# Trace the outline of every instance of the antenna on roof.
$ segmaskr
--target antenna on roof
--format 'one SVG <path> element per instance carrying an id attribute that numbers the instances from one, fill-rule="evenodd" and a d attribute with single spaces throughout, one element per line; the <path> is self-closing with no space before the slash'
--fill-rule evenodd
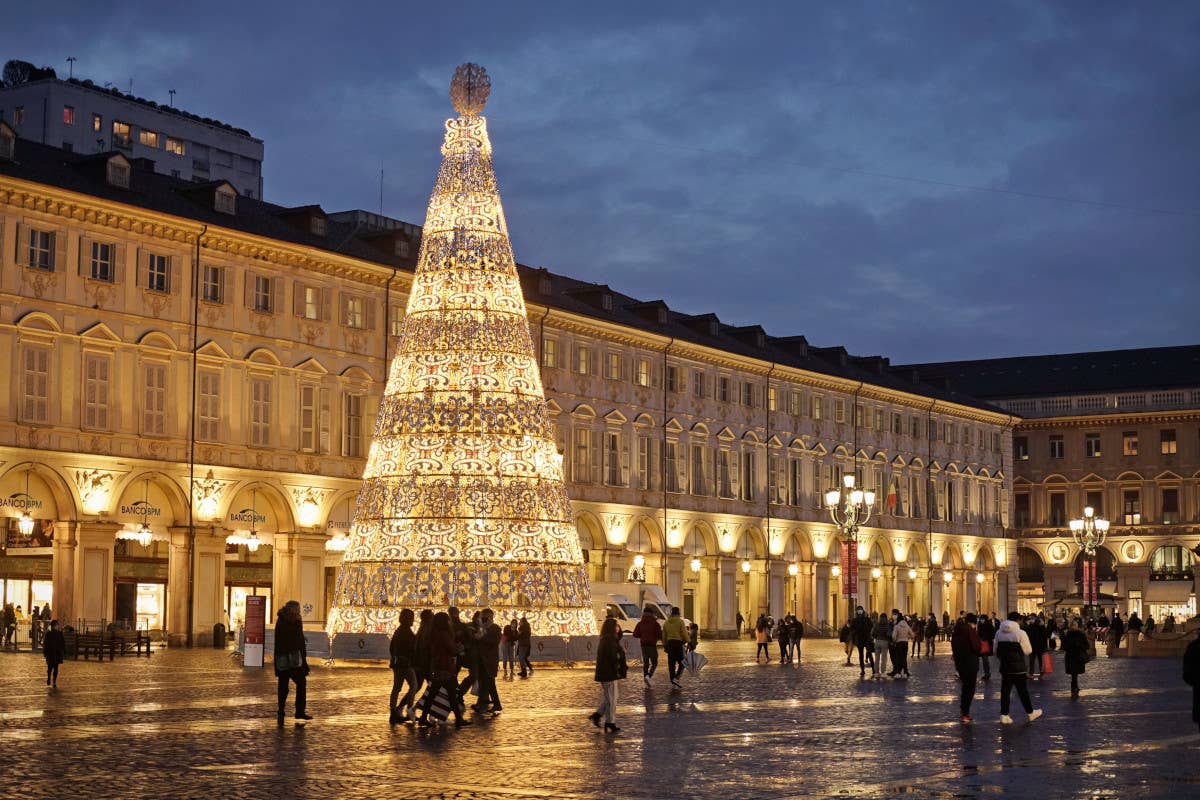
<path id="1" fill-rule="evenodd" d="M 66 58 L 69 64 L 69 79 L 73 79 L 73 66 L 77 58 L 72 56 Z"/>
<path id="2" fill-rule="evenodd" d="M 169 106 L 173 108 L 173 104 L 175 93 L 176 95 L 176 90 L 172 88 L 168 90 L 170 97 Z"/>

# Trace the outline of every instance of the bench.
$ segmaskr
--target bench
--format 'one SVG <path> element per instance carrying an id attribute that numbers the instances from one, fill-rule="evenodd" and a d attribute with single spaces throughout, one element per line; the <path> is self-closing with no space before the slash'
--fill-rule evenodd
<path id="1" fill-rule="evenodd" d="M 117 643 L 113 638 L 107 637 L 101 633 L 80 633 L 76 632 L 67 637 L 68 650 L 77 661 L 82 653 L 84 660 L 88 660 L 90 655 L 94 653 L 100 661 L 104 661 L 104 654 L 106 650 L 110 661 L 114 660 Z"/>
<path id="2" fill-rule="evenodd" d="M 150 637 L 145 631 L 118 631 L 111 634 L 111 638 L 116 644 L 117 652 L 123 656 L 131 654 L 140 657 L 144 651 L 148 658 L 151 654 L 151 642 Z"/>

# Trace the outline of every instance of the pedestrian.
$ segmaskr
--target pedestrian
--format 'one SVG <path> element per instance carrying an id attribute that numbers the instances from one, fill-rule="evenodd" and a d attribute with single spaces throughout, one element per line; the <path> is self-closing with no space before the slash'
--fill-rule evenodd
<path id="1" fill-rule="evenodd" d="M 421 684 L 429 682 L 431 666 L 430 639 L 432 628 L 433 612 L 429 609 L 423 609 L 420 614 L 418 627 L 415 635 L 414 648 L 414 668 L 416 675 L 416 690 L 413 698 L 419 697 Z"/>
<path id="2" fill-rule="evenodd" d="M 848 620 L 841 628 L 839 632 L 839 641 L 843 646 L 845 652 L 846 658 L 845 666 L 851 666 L 851 654 L 854 648 L 853 641 L 853 634 L 850 622 Z"/>
<path id="3" fill-rule="evenodd" d="M 519 635 L 518 620 L 514 615 L 503 630 L 501 646 L 501 652 L 504 677 L 509 678 L 513 677 L 516 671 L 516 655 Z"/>
<path id="4" fill-rule="evenodd" d="M 65 660 L 66 645 L 63 633 L 58 629 L 58 620 L 50 620 L 49 629 L 45 632 L 42 647 L 47 669 L 47 685 L 56 688 L 60 664 Z"/>
<path id="5" fill-rule="evenodd" d="M 1175 615 L 1172 613 L 1167 615 L 1166 619 L 1164 621 L 1162 629 L 1162 633 L 1172 633 L 1175 631 L 1176 623 Z"/>
<path id="6" fill-rule="evenodd" d="M 459 647 L 458 667 L 467 669 L 467 676 L 460 681 L 458 689 L 459 696 L 465 700 L 467 693 L 473 690 L 478 694 L 479 688 L 479 659 L 480 649 L 478 645 L 478 637 L 482 627 L 481 616 L 480 612 L 474 612 L 470 624 L 459 627 L 456 631 Z M 452 620 L 458 619 L 458 610 L 452 607 L 450 613 Z"/>
<path id="7" fill-rule="evenodd" d="M 787 616 L 785 616 L 778 621 L 774 630 L 774 637 L 778 643 L 779 651 L 779 662 L 781 665 L 789 662 L 789 633 Z"/>
<path id="8" fill-rule="evenodd" d="M 6 648 L 12 646 L 16 630 L 17 620 L 15 608 L 11 602 L 4 605 L 2 614 L 3 630 L 3 643 Z"/>
<path id="9" fill-rule="evenodd" d="M 1143 633 L 1148 638 L 1154 635 L 1156 628 L 1156 623 L 1152 615 L 1148 615 L 1144 625 Z"/>
<path id="10" fill-rule="evenodd" d="M 1032 722 L 1042 715 L 1041 709 L 1034 709 L 1028 692 L 1026 658 L 1033 650 L 1026 632 L 1021 630 L 1018 623 L 1022 616 L 1017 612 L 1012 612 L 1007 619 L 1002 622 L 995 638 L 998 667 L 1001 672 L 1001 723 L 1010 725 L 1013 721 L 1009 714 L 1011 689 L 1015 687 L 1022 705 L 1028 716 L 1028 721 Z"/>
<path id="11" fill-rule="evenodd" d="M 756 663 L 759 663 L 760 657 L 765 656 L 767 664 L 770 660 L 769 655 L 767 629 L 767 623 L 765 615 L 760 615 L 756 623 L 756 628 L 755 632 L 757 649 L 756 650 Z"/>
<path id="12" fill-rule="evenodd" d="M 275 631 L 274 654 L 274 669 L 278 680 L 277 705 L 277 725 L 281 728 L 284 724 L 285 708 L 291 682 L 295 684 L 296 688 L 294 717 L 298 725 L 313 718 L 306 710 L 306 680 L 310 671 L 306 656 L 306 641 L 304 637 L 300 603 L 291 599 L 278 611 Z"/>
<path id="13" fill-rule="evenodd" d="M 790 615 L 790 620 L 788 624 L 789 652 L 789 662 L 799 663 L 801 658 L 800 650 L 803 637 L 805 632 L 804 625 L 795 615 Z"/>
<path id="14" fill-rule="evenodd" d="M 936 640 L 939 633 L 939 629 L 937 620 L 933 612 L 931 611 L 925 623 L 925 656 L 928 657 L 935 655 L 936 645 Z"/>
<path id="15" fill-rule="evenodd" d="M 910 626 L 898 609 L 892 609 L 892 645 L 891 649 L 892 669 L 889 675 L 894 678 L 902 677 L 906 678 L 911 677 L 908 668 L 908 657 L 909 641 L 912 634 Z"/>
<path id="16" fill-rule="evenodd" d="M 642 618 L 636 625 L 633 632 L 634 637 L 639 640 L 641 648 L 644 682 L 646 686 L 650 686 L 652 677 L 657 667 L 658 661 L 658 650 L 657 643 L 663 638 L 663 631 L 655 616 L 652 606 L 647 605 L 644 609 Z"/>
<path id="17" fill-rule="evenodd" d="M 594 681 L 601 684 L 601 702 L 598 708 L 589 718 L 594 725 L 599 727 L 603 718 L 605 733 L 615 733 L 621 730 L 614 721 L 619 692 L 617 681 L 625 679 L 627 675 L 627 667 L 624 653 L 617 639 L 618 624 L 615 619 L 607 618 L 601 626 L 599 643 L 597 649 Z"/>
<path id="18" fill-rule="evenodd" d="M 911 655 L 915 658 L 920 657 L 925 631 L 925 621 L 923 617 L 918 614 L 913 614 L 910 626 L 912 630 Z"/>
<path id="19" fill-rule="evenodd" d="M 1109 641 L 1112 648 L 1119 648 L 1120 644 L 1125 632 L 1125 623 L 1121 618 L 1119 612 L 1114 611 L 1113 617 L 1109 629 Z"/>
<path id="20" fill-rule="evenodd" d="M 972 721 L 970 711 L 975 692 L 981 652 L 981 641 L 976 628 L 978 621 L 975 614 L 968 614 L 956 623 L 951 639 L 951 652 L 961 682 L 960 693 L 960 713 L 962 722 L 969 725 Z"/>
<path id="21" fill-rule="evenodd" d="M 1048 641 L 1048 633 L 1039 616 L 1034 615 L 1028 618 L 1028 626 L 1025 631 L 1029 640 L 1032 650 L 1029 656 L 1029 675 L 1034 680 L 1041 680 L 1042 674 L 1042 655 L 1047 651 Z"/>
<path id="22" fill-rule="evenodd" d="M 442 690 L 446 691 L 450 708 L 454 715 L 456 727 L 463 727 L 472 723 L 463 717 L 464 709 L 458 690 L 457 673 L 458 669 L 457 658 L 459 648 L 452 624 L 451 615 L 446 612 L 438 612 L 433 618 L 429 637 L 430 660 L 430 670 L 429 685 L 424 696 L 417 722 L 420 727 L 427 727 L 432 724 L 429 718 L 433 701 Z"/>
<path id="23" fill-rule="evenodd" d="M 696 652 L 698 645 L 699 630 L 700 630 L 698 623 L 692 623 L 689 627 L 689 637 L 687 647 L 688 652 Z"/>
<path id="24" fill-rule="evenodd" d="M 1186 648 L 1183 660 L 1183 680 L 1192 687 L 1193 698 L 1192 715 L 1192 721 L 1200 727 L 1200 634 Z"/>
<path id="25" fill-rule="evenodd" d="M 874 644 L 874 651 L 875 659 L 873 673 L 873 679 L 884 680 L 887 666 L 888 655 L 892 641 L 892 627 L 886 614 L 881 613 L 872 630 L 872 637 Z"/>
<path id="26" fill-rule="evenodd" d="M 480 626 L 475 635 L 475 646 L 477 657 L 477 677 L 479 684 L 478 699 L 473 708 L 477 713 L 488 713 L 497 714 L 502 711 L 502 705 L 497 691 L 496 680 L 499 670 L 500 649 L 502 634 L 500 627 L 494 621 L 494 612 L 489 608 L 485 608 L 480 614 Z"/>
<path id="27" fill-rule="evenodd" d="M 520 669 L 520 677 L 524 678 L 533 674 L 532 665 L 530 661 L 532 632 L 525 614 L 522 615 L 518 625 L 518 643 L 517 650 Z"/>
<path id="28" fill-rule="evenodd" d="M 393 675 L 393 683 L 389 701 L 389 720 L 392 725 L 401 722 L 415 722 L 415 716 L 413 708 L 417 689 L 417 677 L 415 667 L 416 636 L 412 629 L 415 617 L 414 612 L 406 608 L 401 611 L 398 627 L 391 638 L 390 647 L 390 665 Z M 403 699 L 399 702 L 400 691 L 406 684 L 408 688 Z"/>
<path id="29" fill-rule="evenodd" d="M 985 614 L 978 618 L 976 631 L 981 645 L 979 662 L 982 672 L 982 680 L 990 680 L 990 655 L 994 650 L 994 637 L 996 631 L 994 621 Z"/>
<path id="30" fill-rule="evenodd" d="M 739 639 L 742 634 L 742 630 L 745 622 L 745 619 L 740 610 L 736 614 L 736 623 L 737 635 Z"/>
<path id="31" fill-rule="evenodd" d="M 1085 665 L 1089 659 L 1090 645 L 1086 636 L 1082 630 L 1079 619 L 1073 619 L 1062 639 L 1064 658 L 1064 669 L 1071 677 L 1071 698 L 1077 698 L 1080 693 L 1078 675 L 1085 673 Z"/>
<path id="32" fill-rule="evenodd" d="M 688 638 L 688 633 L 685 627 L 678 607 L 672 607 L 670 616 L 662 627 L 662 637 L 668 658 L 668 673 L 671 684 L 677 688 L 682 687 L 678 680 L 684 671 L 683 660 L 685 643 Z"/>
<path id="33" fill-rule="evenodd" d="M 857 606 L 855 616 L 851 623 L 853 640 L 854 644 L 857 649 L 860 669 L 860 679 L 865 677 L 865 669 L 869 664 L 874 674 L 875 668 L 875 662 L 872 647 L 872 632 L 873 626 L 870 618 L 862 606 Z"/>

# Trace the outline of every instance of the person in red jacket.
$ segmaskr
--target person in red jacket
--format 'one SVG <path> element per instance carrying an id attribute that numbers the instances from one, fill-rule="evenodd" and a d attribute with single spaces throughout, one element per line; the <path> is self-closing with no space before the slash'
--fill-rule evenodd
<path id="1" fill-rule="evenodd" d="M 962 723 L 971 723 L 970 709 L 976 688 L 980 657 L 981 645 L 976 626 L 977 618 L 975 614 L 970 613 L 957 621 L 951 639 L 952 653 L 956 668 L 961 679 L 960 711 Z"/>
<path id="2" fill-rule="evenodd" d="M 642 618 L 634 628 L 633 634 L 639 641 L 641 646 L 644 682 L 646 686 L 650 686 L 652 677 L 656 669 L 658 662 L 657 644 L 662 638 L 662 629 L 653 612 L 650 608 L 646 607 Z"/>

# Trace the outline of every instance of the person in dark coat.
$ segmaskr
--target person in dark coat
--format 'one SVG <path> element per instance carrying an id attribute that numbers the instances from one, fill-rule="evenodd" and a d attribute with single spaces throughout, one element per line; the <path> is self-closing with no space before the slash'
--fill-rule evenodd
<path id="1" fill-rule="evenodd" d="M 455 716 L 456 726 L 461 727 L 472 723 L 463 717 L 463 706 L 458 691 L 457 671 L 458 645 L 453 629 L 450 615 L 446 612 L 438 612 L 433 619 L 429 640 L 430 664 L 429 688 L 426 692 L 417 724 L 424 728 L 430 725 L 429 714 L 434 700 L 442 689 L 446 689 L 451 710 Z"/>
<path id="2" fill-rule="evenodd" d="M 1078 698 L 1080 691 L 1078 681 L 1078 675 L 1085 673 L 1085 665 L 1089 659 L 1090 643 L 1082 629 L 1078 619 L 1073 619 L 1063 637 L 1062 642 L 1064 657 L 1064 669 L 1071 677 L 1071 692 L 1072 698 Z"/>
<path id="3" fill-rule="evenodd" d="M 47 668 L 47 685 L 56 688 L 59 666 L 65 659 L 66 648 L 64 634 L 58 629 L 58 620 L 52 620 L 49 624 L 49 630 L 45 632 L 42 646 Z"/>
<path id="4" fill-rule="evenodd" d="M 496 681 L 499 670 L 500 647 L 503 630 L 494 621 L 494 612 L 490 609 L 484 609 L 481 613 L 480 630 L 476 633 L 475 646 L 478 668 L 479 691 L 477 703 L 473 707 L 476 712 L 484 713 L 489 710 L 486 706 L 491 705 L 490 712 L 494 714 L 503 711 L 497 688 Z"/>
<path id="5" fill-rule="evenodd" d="M 524 678 L 533 674 L 532 665 L 530 661 L 532 632 L 531 627 L 525 615 L 523 613 L 518 624 L 518 657 L 520 669 L 520 677 Z"/>
<path id="6" fill-rule="evenodd" d="M 869 665 L 874 673 L 875 665 L 872 634 L 874 625 L 862 606 L 857 606 L 851 625 L 853 643 L 857 650 L 860 669 L 860 678 L 865 677 L 865 669 Z"/>
<path id="7" fill-rule="evenodd" d="M 924 630 L 926 647 L 925 648 L 925 656 L 928 657 L 935 655 L 936 647 L 936 640 L 939 634 L 939 628 L 937 620 L 932 611 L 931 611 L 926 621 Z"/>
<path id="8" fill-rule="evenodd" d="M 1048 643 L 1048 632 L 1039 616 L 1033 616 L 1029 618 L 1026 634 L 1033 651 L 1028 655 L 1029 663 L 1028 673 L 1033 680 L 1040 680 L 1042 672 L 1042 654 L 1047 651 Z"/>
<path id="9" fill-rule="evenodd" d="M 981 650 L 980 660 L 980 666 L 982 670 L 982 680 L 990 680 L 990 653 L 994 651 L 994 644 L 993 640 L 996 632 L 995 623 L 986 615 L 981 615 L 978 619 L 976 631 L 982 648 L 986 649 L 986 653 Z"/>
<path id="10" fill-rule="evenodd" d="M 627 678 L 627 667 L 623 651 L 617 639 L 618 626 L 615 619 L 607 618 L 602 625 L 597 650 L 594 680 L 601 684 L 601 702 L 598 708 L 589 718 L 594 725 L 599 727 L 603 718 L 605 733 L 617 733 L 620 729 L 615 722 L 615 714 L 618 697 L 618 681 Z"/>
<path id="11" fill-rule="evenodd" d="M 289 693 L 289 681 L 296 684 L 295 715 L 298 725 L 313 718 L 306 710 L 306 678 L 310 671 L 306 656 L 306 645 L 299 601 L 290 600 L 278 611 L 274 645 L 274 667 L 278 682 L 277 725 L 282 727 L 284 723 L 286 701 Z"/>
<path id="12" fill-rule="evenodd" d="M 961 721 L 967 724 L 971 723 L 970 709 L 975 692 L 980 659 L 981 643 L 976 627 L 977 621 L 976 615 L 968 614 L 963 618 L 957 621 L 951 639 L 951 649 L 957 672 L 961 680 L 960 707 Z"/>
<path id="13" fill-rule="evenodd" d="M 390 641 L 390 665 L 393 675 L 393 684 L 389 701 L 389 720 L 393 722 L 415 722 L 414 705 L 418 683 L 415 666 L 416 650 L 416 636 L 412 629 L 415 616 L 412 610 L 406 608 L 401 611 L 399 624 Z M 402 701 L 397 702 L 401 690 L 407 684 L 408 689 Z"/>
<path id="14" fill-rule="evenodd" d="M 1200 634 L 1188 646 L 1183 657 L 1183 680 L 1192 687 L 1193 695 L 1192 721 L 1200 727 Z"/>

